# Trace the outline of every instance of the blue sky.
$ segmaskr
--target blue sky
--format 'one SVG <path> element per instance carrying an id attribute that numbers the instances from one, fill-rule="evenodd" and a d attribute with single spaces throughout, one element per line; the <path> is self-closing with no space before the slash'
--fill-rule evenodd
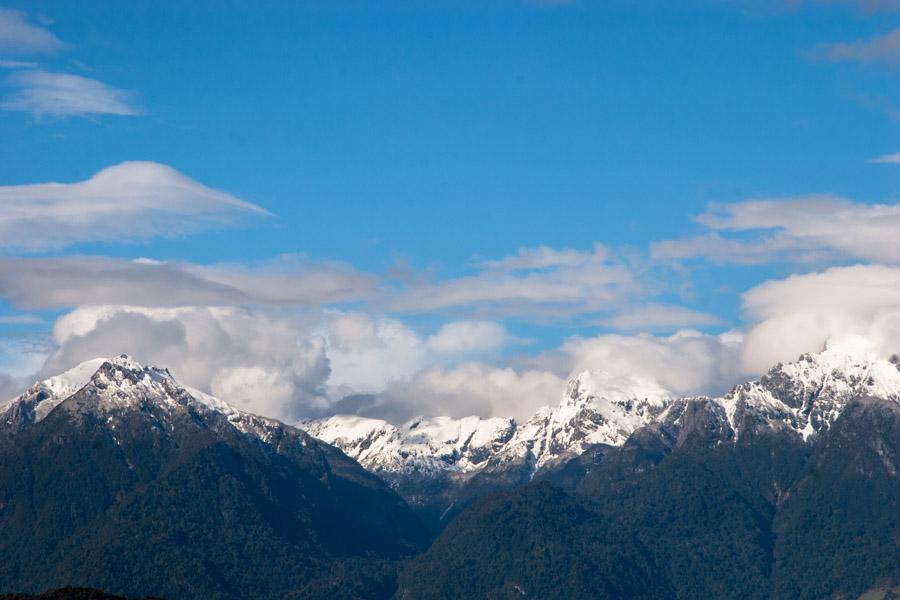
<path id="1" fill-rule="evenodd" d="M 255 406 L 253 386 L 271 386 L 283 402 L 261 408 L 283 417 L 330 411 L 345 395 L 371 394 L 372 414 L 405 415 L 420 410 L 491 413 L 527 410 L 570 372 L 623 353 L 604 344 L 655 344 L 675 353 L 671 335 L 686 328 L 741 358 L 702 358 L 719 366 L 696 382 L 670 381 L 651 368 L 647 373 L 678 393 L 726 386 L 781 355 L 734 346 L 777 317 L 781 299 L 754 310 L 747 295 L 767 282 L 796 282 L 790 275 L 828 277 L 848 266 L 893 268 L 900 161 L 889 157 L 900 150 L 900 10 L 886 2 L 642 3 L 609 2 L 203 3 L 6 2 L 0 6 L 0 190 L 4 264 L 0 274 L 4 325 L 0 364 L 14 388 L 35 372 L 63 368 L 95 351 L 169 361 L 195 383 Z M 221 306 L 289 331 L 313 358 L 299 366 L 289 339 L 276 370 L 258 354 L 195 366 L 202 348 L 184 314 Z M 513 372 L 527 405 L 481 406 L 460 382 L 462 367 Z M 27 184 L 76 183 L 123 162 L 113 191 L 100 185 L 74 192 Z M 841 304 L 835 330 L 819 325 L 821 335 L 856 333 L 872 324 L 869 304 L 864 317 Z M 193 184 L 155 206 L 158 190 L 172 185 L 173 173 Z M 176 332 L 154 344 L 134 341 L 165 325 Z M 132 177 L 150 179 L 147 196 L 130 196 Z M 394 371 L 398 334 L 412 358 Z M 104 333 L 124 311 L 142 321 Z M 535 373 L 547 375 L 539 390 L 520 382 Z M 345 291 L 316 295 L 307 291 L 337 284 Z M 444 399 L 436 407 L 413 399 L 428 395 Z M 801 336 L 800 351 L 823 340 Z M 126 160 L 166 166 L 147 171 Z M 779 335 L 796 340 L 796 330 L 785 326 Z M 290 287 L 268 297 L 260 288 Z"/>

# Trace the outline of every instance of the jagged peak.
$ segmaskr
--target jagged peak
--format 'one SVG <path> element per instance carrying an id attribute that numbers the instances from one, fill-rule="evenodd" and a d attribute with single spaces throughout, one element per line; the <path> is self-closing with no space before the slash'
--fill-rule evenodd
<path id="1" fill-rule="evenodd" d="M 220 399 L 180 383 L 175 379 L 167 368 L 145 366 L 126 353 L 112 357 L 103 357 L 86 360 L 59 374 L 36 382 L 23 393 L 0 406 L 0 414 L 19 413 L 13 419 L 22 424 L 39 422 L 66 400 L 89 386 L 96 387 L 96 399 L 107 407 L 113 406 L 124 407 L 139 397 L 147 399 L 166 399 L 170 405 L 178 397 L 183 401 L 190 399 L 226 415 L 230 418 L 235 418 L 241 413 Z"/>

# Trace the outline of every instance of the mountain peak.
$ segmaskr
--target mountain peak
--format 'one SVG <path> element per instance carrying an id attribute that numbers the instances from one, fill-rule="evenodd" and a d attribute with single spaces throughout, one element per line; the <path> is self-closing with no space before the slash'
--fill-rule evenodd
<path id="1" fill-rule="evenodd" d="M 18 429 L 41 421 L 59 406 L 71 398 L 78 398 L 78 412 L 123 409 L 150 402 L 171 407 L 177 404 L 197 403 L 223 414 L 230 419 L 240 420 L 241 413 L 219 399 L 179 383 L 171 374 L 168 369 L 143 365 L 126 353 L 114 357 L 89 359 L 58 375 L 36 382 L 23 393 L 0 406 L 0 419 Z"/>
<path id="2" fill-rule="evenodd" d="M 689 409 L 700 407 L 718 420 L 724 439 L 735 439 L 748 430 L 779 430 L 808 439 L 831 426 L 851 400 L 864 397 L 900 400 L 900 371 L 895 363 L 881 358 L 871 340 L 858 336 L 831 339 L 821 352 L 804 354 L 794 362 L 778 364 L 759 379 L 740 384 L 722 398 L 680 398 L 651 379 L 631 374 L 614 374 L 602 369 L 580 371 L 569 380 L 559 405 L 540 408 L 526 421 L 518 423 L 512 419 L 451 419 L 447 417 L 420 418 L 398 427 L 382 421 L 343 417 L 333 417 L 299 425 L 311 434 L 335 445 L 370 469 L 401 474 L 413 470 L 423 473 L 442 471 L 470 473 L 487 468 L 517 466 L 532 472 L 558 464 L 597 445 L 622 446 L 635 430 L 663 421 L 680 428 Z M 470 440 L 460 432 L 482 432 Z M 481 436 L 485 442 L 474 443 Z"/>

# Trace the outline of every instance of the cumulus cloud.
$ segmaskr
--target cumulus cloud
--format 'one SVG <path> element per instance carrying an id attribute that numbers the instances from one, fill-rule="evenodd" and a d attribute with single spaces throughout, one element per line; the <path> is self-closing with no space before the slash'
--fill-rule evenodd
<path id="1" fill-rule="evenodd" d="M 612 259 L 604 246 L 596 245 L 592 251 L 582 252 L 567 250 L 559 251 L 544 247 L 521 250 L 515 255 L 483 263 L 478 273 L 474 275 L 412 285 L 389 301 L 390 310 L 403 312 L 421 312 L 448 309 L 465 309 L 492 316 L 528 315 L 561 316 L 608 310 L 610 306 L 638 293 L 641 289 L 630 269 Z"/>
<path id="2" fill-rule="evenodd" d="M 331 313 L 327 318 L 328 354 L 334 371 L 329 382 L 339 396 L 351 394 L 381 392 L 393 384 L 407 381 L 416 373 L 434 364 L 450 364 L 468 359 L 489 357 L 497 354 L 507 345 L 516 341 L 500 324 L 480 321 L 458 321 L 445 324 L 429 336 L 422 336 L 397 319 L 382 317 L 377 319 L 360 312 Z"/>
<path id="3" fill-rule="evenodd" d="M 104 306 L 79 308 L 57 320 L 53 333 L 57 348 L 48 358 L 42 370 L 43 375 L 54 374 L 90 358 L 127 353 L 144 363 L 168 367 L 183 383 L 222 397 L 236 406 L 249 411 L 289 420 L 320 410 L 329 404 L 324 389 L 330 370 L 324 339 L 314 333 L 318 320 L 311 315 L 285 317 L 269 313 L 236 308 L 185 307 L 172 309 Z"/>
<path id="4" fill-rule="evenodd" d="M 126 116 L 143 114 L 135 102 L 133 92 L 118 89 L 97 80 L 72 74 L 47 72 L 42 70 L 16 71 L 6 79 L 6 85 L 15 89 L 0 102 L 0 110 L 31 113 L 36 118 L 48 117 L 59 118 L 73 116 L 115 115 Z"/>
<path id="5" fill-rule="evenodd" d="M 0 8 L 0 51 L 25 54 L 33 54 L 52 53 L 62 49 L 65 45 L 54 35 L 45 29 L 29 23 L 26 14 L 22 11 Z"/>
<path id="6" fill-rule="evenodd" d="M 233 222 L 237 217 L 252 215 L 270 215 L 266 210 L 229 194 L 203 185 L 168 166 L 152 162 L 125 162 L 102 170 L 87 180 L 75 183 L 48 183 L 0 186 L 0 246 L 9 249 L 40 250 L 59 248 L 81 242 L 130 242 L 160 236 L 178 236 L 204 228 L 222 226 Z"/>
<path id="7" fill-rule="evenodd" d="M 762 373 L 778 361 L 794 361 L 801 353 L 821 350 L 827 341 L 860 334 L 870 339 L 886 358 L 900 349 L 900 267 L 863 265 L 837 268 L 764 283 L 743 294 L 746 328 L 715 335 L 686 329 L 669 336 L 609 334 L 570 338 L 554 350 L 528 358 L 499 360 L 501 351 L 518 341 L 497 323 L 474 321 L 449 322 L 424 336 L 397 319 L 356 312 L 310 309 L 290 312 L 229 307 L 140 308 L 120 306 L 79 307 L 58 320 L 54 328 L 54 349 L 43 368 L 44 374 L 54 373 L 92 357 L 127 352 L 142 361 L 170 367 L 185 383 L 220 396 L 244 409 L 288 420 L 347 412 L 401 421 L 418 414 L 502 416 L 528 417 L 538 407 L 558 402 L 567 378 L 587 369 L 598 373 L 619 391 L 639 393 L 650 385 L 675 396 L 721 394 L 735 384 Z"/>
<path id="8" fill-rule="evenodd" d="M 900 29 L 895 29 L 882 35 L 869 39 L 850 42 L 827 44 L 820 47 L 818 53 L 824 58 L 833 62 L 852 62 L 864 64 L 879 64 L 894 68 L 900 66 Z"/>
<path id="9" fill-rule="evenodd" d="M 885 357 L 900 352 L 900 268 L 877 265 L 860 265 L 848 267 L 835 267 L 821 272 L 792 276 L 782 280 L 769 281 L 753 288 L 743 295 L 744 308 L 752 322 L 742 348 L 742 362 L 745 369 L 759 372 L 775 362 L 793 360 L 801 353 L 821 350 L 828 339 L 838 339 L 851 335 L 861 335 L 870 338 Z"/>
<path id="10" fill-rule="evenodd" d="M 749 264 L 779 261 L 819 262 L 829 260 L 863 259 L 884 262 L 900 262 L 900 248 L 896 243 L 897 233 L 900 229 L 900 204 L 863 204 L 832 196 L 810 196 L 769 200 L 757 200 L 728 204 L 712 204 L 707 212 L 697 217 L 696 221 L 714 232 L 694 238 L 657 242 L 651 245 L 651 257 L 662 260 L 702 259 L 715 263 L 740 263 Z"/>
<path id="11" fill-rule="evenodd" d="M 676 396 L 725 392 L 744 375 L 740 361 L 740 334 L 711 335 L 685 330 L 671 336 L 633 335 L 607 335 L 571 338 L 555 350 L 534 358 L 518 368 L 492 366 L 481 362 L 467 362 L 454 367 L 433 366 L 420 372 L 410 379 L 391 386 L 356 409 L 359 413 L 399 422 L 417 415 L 447 414 L 454 417 L 470 415 L 514 417 L 521 420 L 529 418 L 538 408 L 559 403 L 569 378 L 585 370 L 595 371 L 618 392 L 640 394 L 650 386 Z"/>
<path id="12" fill-rule="evenodd" d="M 742 337 L 734 332 L 717 335 L 710 335 L 691 330 L 682 330 L 670 336 L 608 334 L 586 338 L 576 337 L 565 342 L 557 352 L 570 375 L 586 370 L 602 371 L 615 376 L 627 375 L 655 382 L 673 395 L 706 395 L 725 391 L 745 374 L 739 362 L 739 353 Z"/>
<path id="13" fill-rule="evenodd" d="M 452 368 L 437 366 L 422 371 L 409 381 L 391 387 L 378 397 L 364 412 L 369 415 L 395 422 L 402 422 L 418 415 L 446 415 L 458 418 L 470 415 L 514 417 L 524 420 L 531 416 L 538 407 L 558 403 L 565 388 L 565 379 L 550 371 L 537 369 L 515 370 L 511 368 L 500 368 L 473 362 L 462 364 Z"/>
<path id="14" fill-rule="evenodd" d="M 437 363 L 451 365 L 470 359 L 490 356 L 512 339 L 499 324 L 472 322 L 447 323 L 429 335 L 421 335 L 393 318 L 375 318 L 361 313 L 311 309 L 289 312 L 231 307 L 198 307 L 156 308 L 108 305 L 79 307 L 58 319 L 53 328 L 53 348 L 41 369 L 40 376 L 52 375 L 90 358 L 127 353 L 144 363 L 168 367 L 182 382 L 228 401 L 240 408 L 289 421 L 334 412 L 333 406 L 347 396 L 382 393 L 390 387 L 407 383 L 419 372 Z"/>

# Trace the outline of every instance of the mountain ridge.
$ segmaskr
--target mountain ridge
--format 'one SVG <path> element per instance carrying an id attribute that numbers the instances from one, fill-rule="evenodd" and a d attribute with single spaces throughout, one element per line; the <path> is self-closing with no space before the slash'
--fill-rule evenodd
<path id="1" fill-rule="evenodd" d="M 287 424 L 242 412 L 215 398 L 182 386 L 164 369 L 143 366 L 126 356 L 104 360 L 84 383 L 86 367 L 37 383 L 0 410 L 0 591 L 35 591 L 68 585 L 103 588 L 118 594 L 232 600 L 249 597 L 362 597 L 377 592 L 376 597 L 390 597 L 396 561 L 420 551 L 428 539 L 421 523 L 405 502 L 382 481 L 336 449 Z"/>
<path id="2" fill-rule="evenodd" d="M 636 429 L 671 420 L 675 425 L 686 403 L 705 401 L 734 439 L 757 427 L 789 431 L 807 440 L 832 424 L 851 398 L 863 395 L 900 401 L 900 370 L 896 361 L 881 359 L 865 338 L 852 337 L 828 344 L 822 352 L 802 354 L 795 362 L 777 364 L 759 379 L 737 385 L 720 397 L 698 396 L 680 397 L 649 381 L 632 378 L 623 382 L 601 371 L 585 371 L 570 379 L 560 404 L 554 407 L 545 406 L 521 424 L 512 418 L 446 417 L 420 417 L 397 426 L 382 420 L 346 415 L 299 422 L 298 426 L 318 438 L 336 446 L 370 470 L 390 478 L 417 475 L 423 477 L 444 475 L 460 478 L 513 465 L 525 470 L 529 479 L 542 470 L 553 468 L 597 445 L 621 446 Z"/>

